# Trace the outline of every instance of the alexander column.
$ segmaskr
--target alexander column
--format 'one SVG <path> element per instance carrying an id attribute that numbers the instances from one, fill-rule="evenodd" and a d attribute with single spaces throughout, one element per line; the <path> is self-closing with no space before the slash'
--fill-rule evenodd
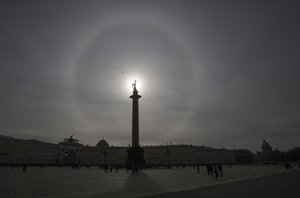
<path id="1" fill-rule="evenodd" d="M 136 79 L 135 82 L 132 84 L 133 88 L 133 93 L 134 94 L 129 97 L 131 98 L 133 103 L 132 104 L 132 146 L 128 148 L 127 166 L 136 168 L 145 166 L 144 154 L 143 150 L 139 145 L 139 106 L 138 101 L 140 97 L 142 96 L 138 95 L 138 92 L 136 88 Z"/>

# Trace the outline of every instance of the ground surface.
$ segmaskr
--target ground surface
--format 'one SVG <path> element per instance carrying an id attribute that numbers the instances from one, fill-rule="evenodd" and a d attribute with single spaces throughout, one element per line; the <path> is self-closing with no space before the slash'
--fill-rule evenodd
<path id="1" fill-rule="evenodd" d="M 192 197 L 213 198 L 228 197 L 233 198 L 237 197 L 248 198 L 296 198 L 300 197 L 300 186 L 299 188 L 300 180 L 300 170 L 292 172 L 287 173 L 274 175 L 263 177 L 247 180 L 208 187 L 196 189 L 197 190 L 182 191 L 178 192 L 159 195 L 148 197 L 149 198 L 170 198 L 185 197 L 194 198 Z"/>
<path id="2" fill-rule="evenodd" d="M 294 172 L 299 176 L 299 171 L 289 171 L 279 166 L 233 166 L 232 168 L 224 167 L 224 177 L 215 180 L 215 178 L 207 175 L 206 167 L 200 167 L 200 174 L 197 173 L 197 169 L 191 168 L 144 170 L 134 175 L 124 170 L 105 173 L 102 169 L 95 168 L 87 169 L 88 168 L 75 169 L 64 167 L 59 168 L 55 167 L 42 168 L 36 167 L 28 167 L 26 173 L 22 173 L 22 168 L 0 168 L 0 198 L 18 198 L 22 197 L 37 198 L 54 198 L 81 197 L 85 198 L 94 197 L 135 197 L 148 196 L 172 192 L 185 193 L 195 193 L 188 190 L 209 186 L 216 185 L 269 175 L 290 172 L 292 178 Z M 257 185 L 258 187 L 266 185 L 271 189 L 279 189 L 276 185 L 280 186 L 280 182 L 275 183 L 271 186 L 263 180 L 258 180 Z M 239 188 L 243 189 L 243 183 L 235 183 Z M 285 176 L 288 181 L 289 176 Z M 219 186 L 215 188 L 223 189 Z M 160 195 L 163 196 L 170 196 L 168 195 Z"/>

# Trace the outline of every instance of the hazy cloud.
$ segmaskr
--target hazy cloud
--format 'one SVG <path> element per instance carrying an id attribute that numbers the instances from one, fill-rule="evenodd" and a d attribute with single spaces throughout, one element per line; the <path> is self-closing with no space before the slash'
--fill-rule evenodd
<path id="1" fill-rule="evenodd" d="M 125 85 L 128 78 L 134 76 L 140 77 L 145 87 L 139 90 L 141 95 L 140 108 L 141 144 L 160 144 L 168 142 L 192 144 L 202 144 L 218 147 L 242 147 L 254 150 L 259 149 L 262 138 L 267 138 L 271 144 L 282 149 L 298 146 L 300 138 L 299 126 L 300 108 L 299 76 L 300 28 L 299 4 L 295 1 L 253 1 L 249 2 L 231 1 L 121 1 L 117 3 L 109 1 L 56 1 L 46 2 L 32 1 L 24 3 L 3 1 L 0 7 L 0 93 L 0 123 L 1 133 L 28 138 L 38 138 L 48 141 L 60 141 L 65 137 L 73 134 L 85 144 L 95 145 L 103 135 L 113 145 L 129 145 L 131 138 L 131 102 L 128 96 L 132 93 Z"/>

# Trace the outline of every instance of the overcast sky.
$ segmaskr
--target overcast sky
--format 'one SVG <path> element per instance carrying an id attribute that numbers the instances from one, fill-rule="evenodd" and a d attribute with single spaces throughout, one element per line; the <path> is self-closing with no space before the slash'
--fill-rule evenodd
<path id="1" fill-rule="evenodd" d="M 95 145 L 103 136 L 111 145 L 131 145 L 131 101 L 129 97 L 132 93 L 129 80 L 137 79 L 139 94 L 143 96 L 140 100 L 140 145 L 157 145 L 169 143 L 203 145 L 220 148 L 247 148 L 254 152 L 259 150 L 263 137 L 274 147 L 284 150 L 300 145 L 300 4 L 296 1 L 177 1 L 173 0 L 167 1 L 54 1 L 0 1 L 0 134 L 23 138 L 33 138 L 45 141 L 58 142 L 73 134 L 83 144 Z"/>

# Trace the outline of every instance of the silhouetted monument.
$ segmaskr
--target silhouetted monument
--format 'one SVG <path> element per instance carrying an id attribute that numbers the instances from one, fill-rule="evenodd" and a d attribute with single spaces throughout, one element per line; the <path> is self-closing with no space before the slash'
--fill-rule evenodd
<path id="1" fill-rule="evenodd" d="M 133 89 L 133 95 L 130 96 L 133 102 L 132 105 L 132 146 L 128 148 L 127 166 L 136 168 L 143 167 L 145 164 L 144 156 L 144 152 L 142 148 L 139 145 L 139 113 L 138 108 L 139 106 L 138 101 L 140 97 L 142 96 L 138 95 L 138 92 L 136 88 L 136 79 L 135 81 L 132 85 Z"/>

